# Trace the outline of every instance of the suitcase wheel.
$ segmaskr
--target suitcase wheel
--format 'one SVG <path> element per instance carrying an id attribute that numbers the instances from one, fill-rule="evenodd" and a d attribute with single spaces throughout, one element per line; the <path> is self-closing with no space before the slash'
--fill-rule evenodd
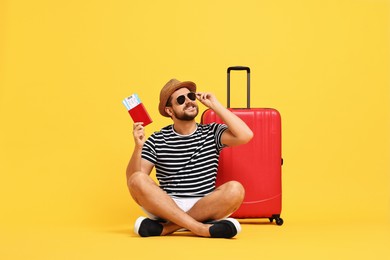
<path id="1" fill-rule="evenodd" d="M 282 218 L 280 218 L 280 215 L 274 215 L 270 218 L 269 219 L 271 223 L 272 223 L 275 218 L 275 221 L 278 226 L 284 225 L 283 224 L 284 222 Z"/>
<path id="2" fill-rule="evenodd" d="M 284 222 L 282 218 L 277 218 L 276 220 L 276 224 L 280 226 L 283 225 Z"/>

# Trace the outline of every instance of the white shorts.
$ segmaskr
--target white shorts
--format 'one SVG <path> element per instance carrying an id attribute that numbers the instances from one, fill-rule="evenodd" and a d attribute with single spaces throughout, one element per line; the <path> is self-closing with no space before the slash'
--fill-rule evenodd
<path id="1" fill-rule="evenodd" d="M 172 196 L 172 198 L 179 208 L 183 210 L 185 212 L 189 211 L 202 197 L 190 198 L 173 198 Z M 142 207 L 141 207 L 143 211 L 147 214 L 148 218 L 155 220 L 162 219 L 159 217 L 154 215 L 146 210 Z"/>

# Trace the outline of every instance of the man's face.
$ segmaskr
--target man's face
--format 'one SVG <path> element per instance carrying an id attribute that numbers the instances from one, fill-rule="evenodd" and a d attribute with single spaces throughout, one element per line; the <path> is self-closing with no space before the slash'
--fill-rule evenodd
<path id="1" fill-rule="evenodd" d="M 187 121 L 192 121 L 198 114 L 198 106 L 196 102 L 196 97 L 194 101 L 193 99 L 192 101 L 188 96 L 188 92 L 189 94 L 191 92 L 186 88 L 181 88 L 174 92 L 171 96 L 172 112 L 174 117 L 180 120 Z M 184 103 L 180 104 L 180 101 L 184 99 Z"/>

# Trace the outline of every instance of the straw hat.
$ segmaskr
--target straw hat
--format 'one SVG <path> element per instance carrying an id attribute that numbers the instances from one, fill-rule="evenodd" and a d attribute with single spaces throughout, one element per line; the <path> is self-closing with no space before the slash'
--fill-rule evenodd
<path id="1" fill-rule="evenodd" d="M 176 79 L 171 79 L 171 80 L 167 82 L 163 88 L 161 89 L 159 106 L 158 108 L 161 115 L 165 117 L 170 117 L 166 112 L 165 110 L 166 104 L 171 95 L 177 90 L 181 88 L 186 88 L 190 90 L 192 92 L 196 92 L 196 85 L 195 83 L 190 81 L 186 81 L 182 82 Z"/>

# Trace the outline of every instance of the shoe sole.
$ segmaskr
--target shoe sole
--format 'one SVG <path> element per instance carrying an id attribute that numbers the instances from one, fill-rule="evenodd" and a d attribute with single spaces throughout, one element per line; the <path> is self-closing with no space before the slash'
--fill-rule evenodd
<path id="1" fill-rule="evenodd" d="M 227 218 L 223 220 L 227 220 L 232 223 L 233 223 L 237 231 L 237 233 L 238 235 L 241 231 L 241 226 L 240 224 L 236 219 L 232 218 Z"/>
<path id="2" fill-rule="evenodd" d="M 139 217 L 136 221 L 134 225 L 134 233 L 137 233 L 135 234 L 140 235 L 139 233 L 139 229 L 141 224 L 143 221 L 144 219 L 145 221 L 146 217 Z"/>

